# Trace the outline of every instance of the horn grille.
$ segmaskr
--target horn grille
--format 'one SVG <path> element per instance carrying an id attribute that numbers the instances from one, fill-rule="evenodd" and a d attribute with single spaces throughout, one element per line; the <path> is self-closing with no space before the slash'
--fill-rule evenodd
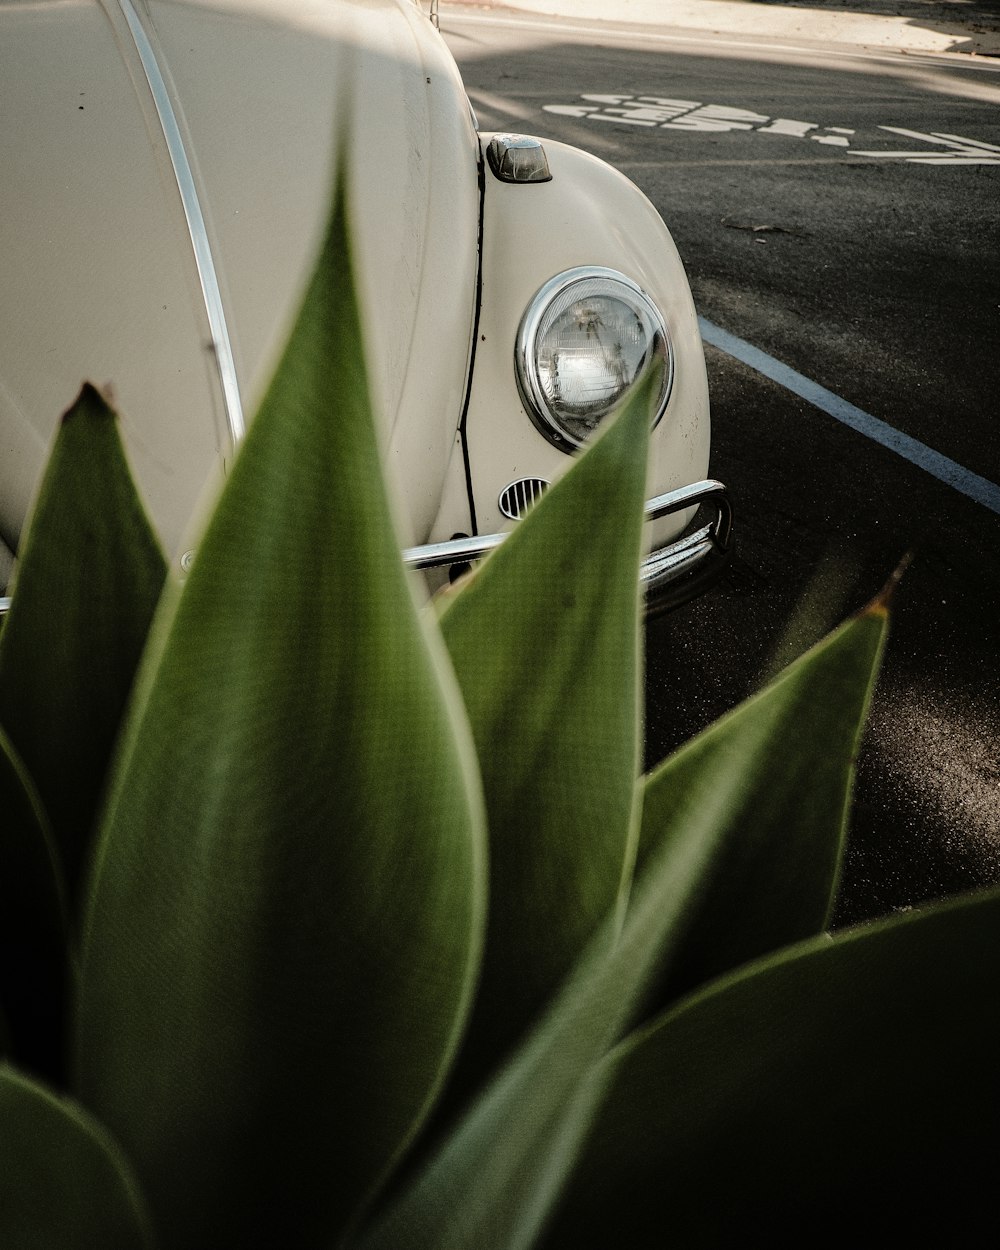
<path id="1" fill-rule="evenodd" d="M 547 480 L 535 477 L 526 477 L 515 481 L 506 486 L 500 494 L 498 501 L 500 510 L 505 517 L 515 520 L 520 519 L 528 508 L 538 500 L 549 484 Z"/>

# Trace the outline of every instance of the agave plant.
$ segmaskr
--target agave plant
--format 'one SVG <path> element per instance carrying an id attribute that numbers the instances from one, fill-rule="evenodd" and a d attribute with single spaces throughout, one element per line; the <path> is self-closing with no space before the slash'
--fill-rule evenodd
<path id="1" fill-rule="evenodd" d="M 647 775 L 639 775 L 641 634 L 638 586 L 648 404 L 635 399 L 472 577 L 427 607 L 402 569 L 369 401 L 342 196 L 289 345 L 207 526 L 183 587 L 169 577 L 129 475 L 108 401 L 88 385 L 64 419 L 24 546 L 11 611 L 0 637 L 0 1047 L 0 1243 L 5 1247 L 460 1247 L 726 1245 L 752 1227 L 781 1242 L 886 1228 L 946 1228 L 988 1198 L 996 1161 L 998 894 L 981 894 L 851 932 L 829 934 L 856 752 L 886 631 L 887 603 L 880 597 L 751 699 Z"/>

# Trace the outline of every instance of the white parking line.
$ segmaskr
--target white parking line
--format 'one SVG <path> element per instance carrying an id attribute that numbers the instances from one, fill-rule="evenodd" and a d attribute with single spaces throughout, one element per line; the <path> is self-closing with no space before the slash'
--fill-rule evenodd
<path id="1" fill-rule="evenodd" d="M 899 455 L 957 491 L 1000 515 L 1000 486 L 977 474 L 848 402 L 742 339 L 699 317 L 699 324 L 704 341 L 746 364 L 837 420 Z"/>

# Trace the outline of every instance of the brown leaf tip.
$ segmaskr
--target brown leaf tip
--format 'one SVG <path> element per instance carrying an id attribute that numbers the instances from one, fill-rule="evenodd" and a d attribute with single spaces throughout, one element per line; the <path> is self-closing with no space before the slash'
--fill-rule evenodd
<path id="1" fill-rule="evenodd" d="M 862 611 L 859 615 L 866 615 L 887 614 L 893 601 L 897 588 L 914 557 L 914 553 L 910 550 L 902 558 L 899 563 L 882 588 Z"/>
<path id="2" fill-rule="evenodd" d="M 66 424 L 75 415 L 80 412 L 87 411 L 93 414 L 104 415 L 114 418 L 114 396 L 110 384 L 101 389 L 89 381 L 85 381 L 77 397 L 69 408 L 62 415 L 60 424 Z"/>

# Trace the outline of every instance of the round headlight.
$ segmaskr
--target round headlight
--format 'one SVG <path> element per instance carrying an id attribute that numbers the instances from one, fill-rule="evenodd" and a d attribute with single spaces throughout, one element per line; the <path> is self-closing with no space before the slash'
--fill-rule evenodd
<path id="1" fill-rule="evenodd" d="M 665 321 L 656 306 L 634 282 L 612 269 L 586 267 L 569 270 L 553 278 L 538 291 L 522 319 L 516 350 L 516 371 L 521 394 L 531 418 L 547 439 L 566 452 L 580 448 L 650 367 L 658 372 L 659 382 L 654 426 L 666 408 L 672 383 L 673 356 Z"/>

